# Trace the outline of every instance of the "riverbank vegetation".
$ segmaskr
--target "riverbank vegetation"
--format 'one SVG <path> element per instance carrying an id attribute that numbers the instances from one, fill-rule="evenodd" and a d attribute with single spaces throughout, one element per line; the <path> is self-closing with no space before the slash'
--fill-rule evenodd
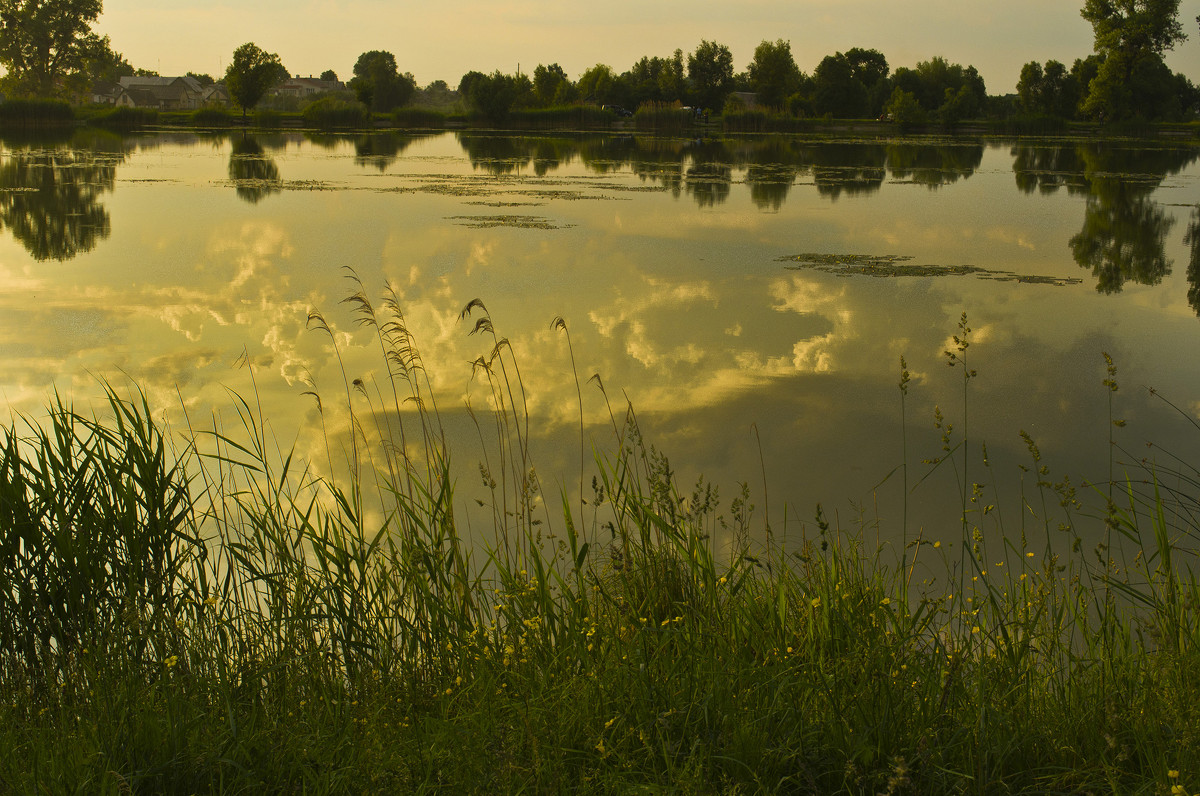
<path id="1" fill-rule="evenodd" d="M 376 384 L 355 380 L 340 399 L 312 397 L 331 424 L 336 403 L 352 414 L 343 466 L 330 470 L 277 446 L 255 398 L 233 397 L 237 428 L 159 422 L 144 396 L 109 389 L 105 413 L 85 416 L 55 397 L 43 419 L 17 420 L 0 434 L 0 745 L 0 785 L 16 793 L 378 792 L 979 793 L 1190 793 L 1200 789 L 1200 591 L 1191 568 L 1196 546 L 1197 470 L 1179 458 L 1090 488 L 1053 473 L 1031 437 L 1020 506 L 993 506 L 986 460 L 967 426 L 969 328 L 964 317 L 946 359 L 962 373 L 962 426 L 955 434 L 939 412 L 944 448 L 922 466 L 955 470 L 962 527 L 904 531 L 894 544 L 881 543 L 871 523 L 833 524 L 818 505 L 809 522 L 773 523 L 745 484 L 725 503 L 713 484 L 681 489 L 665 456 L 642 438 L 633 407 L 610 406 L 611 424 L 579 471 L 578 494 L 546 494 L 528 454 L 531 424 L 517 362 L 479 301 L 463 309 L 463 327 L 495 345 L 474 367 L 495 411 L 477 411 L 491 534 L 479 543 L 456 499 L 436 401 L 394 298 L 377 310 L 361 291 L 350 298 L 358 320 L 376 333 L 391 376 Z M 908 493 L 919 477 L 914 453 L 904 449 L 895 475 Z M 1102 389 L 1119 409 L 1116 368 L 1109 361 Z M 897 399 L 902 425 L 910 378 L 902 359 Z M 335 330 L 315 311 L 309 326 L 337 345 Z M 570 341 L 564 320 L 551 327 Z M 339 443 L 330 431 L 328 463 Z"/>
<path id="2" fill-rule="evenodd" d="M 453 87 L 441 78 L 421 87 L 388 50 L 372 50 L 359 55 L 345 84 L 329 69 L 318 79 L 292 79 L 278 56 L 248 42 L 235 51 L 215 95 L 212 76 L 189 72 L 186 102 L 175 92 L 147 99 L 148 83 L 120 85 L 121 80 L 157 78 L 154 72 L 135 68 L 89 29 L 101 10 L 99 3 L 76 7 L 66 4 L 57 14 L 38 14 L 38 3 L 14 3 L 13 16 L 21 22 L 0 30 L 0 63 L 9 69 L 0 84 L 8 97 L 69 99 L 73 105 L 136 104 L 149 110 L 191 113 L 199 103 L 237 102 L 248 125 L 247 111 L 257 108 L 324 129 L 386 125 L 393 120 L 410 127 L 470 126 L 533 129 L 606 129 L 643 110 L 639 130 L 659 121 L 676 131 L 678 119 L 659 110 L 670 106 L 691 109 L 694 118 L 730 131 L 796 131 L 818 120 L 885 120 L 902 130 L 925 129 L 953 130 L 965 122 L 994 129 L 1050 131 L 1054 127 L 1078 122 L 1101 125 L 1192 122 L 1200 111 L 1200 92 L 1187 76 L 1171 72 L 1162 58 L 1186 37 L 1178 17 L 1179 0 L 1156 0 L 1124 7 L 1100 0 L 1086 0 L 1080 14 L 1094 29 L 1094 54 L 1067 65 L 1052 58 L 1026 63 L 1016 86 L 989 96 L 978 69 L 934 55 L 911 66 L 893 67 L 880 50 L 855 47 L 818 58 L 810 73 L 801 69 L 788 41 L 763 39 L 741 72 L 730 49 L 720 42 L 703 40 L 689 54 L 678 48 L 666 56 L 643 56 L 623 72 L 600 62 L 573 80 L 558 63 L 540 64 L 531 73 L 466 72 Z M 54 40 L 58 55 L 46 63 L 49 50 L 29 43 Z"/>

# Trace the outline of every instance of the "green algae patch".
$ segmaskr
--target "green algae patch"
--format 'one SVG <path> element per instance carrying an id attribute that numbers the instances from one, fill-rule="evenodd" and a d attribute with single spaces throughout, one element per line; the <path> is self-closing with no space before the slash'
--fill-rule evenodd
<path id="1" fill-rule="evenodd" d="M 447 217 L 451 221 L 460 225 L 478 229 L 505 227 L 525 229 L 553 230 L 571 228 L 571 224 L 560 224 L 544 217 L 527 215 L 489 215 L 477 216 L 460 215 Z"/>
<path id="2" fill-rule="evenodd" d="M 1015 272 L 990 269 L 966 264 L 943 265 L 913 263 L 914 256 L 889 254 L 878 255 L 860 254 L 832 254 L 807 253 L 780 257 L 776 261 L 787 263 L 790 270 L 812 270 L 841 276 L 912 277 L 973 276 L 980 279 L 1061 286 L 1081 283 L 1083 279 L 1043 275 L 1020 274 Z"/>

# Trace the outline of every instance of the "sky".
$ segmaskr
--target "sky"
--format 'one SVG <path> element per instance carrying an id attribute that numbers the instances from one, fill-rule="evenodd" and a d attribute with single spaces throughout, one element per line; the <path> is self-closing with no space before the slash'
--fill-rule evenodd
<path id="1" fill-rule="evenodd" d="M 359 53 L 382 49 L 394 53 L 401 71 L 411 72 L 422 87 L 439 78 L 454 86 L 468 70 L 531 73 L 538 64 L 559 63 L 573 80 L 598 62 L 623 72 L 643 56 L 668 56 L 677 48 L 689 53 L 704 39 L 729 46 L 737 71 L 745 70 L 761 40 L 786 40 L 800 68 L 809 74 L 825 55 L 855 47 L 878 49 L 893 67 L 909 66 L 939 55 L 954 63 L 977 66 L 990 94 L 1013 93 L 1023 63 L 1055 59 L 1068 65 L 1092 52 L 1092 29 L 1080 16 L 1081 0 L 656 0 L 448 0 L 244 0 L 238 2 L 187 0 L 107 0 L 95 30 L 111 37 L 112 47 L 135 66 L 171 76 L 190 71 L 220 76 L 237 46 L 250 41 L 279 56 L 290 73 L 313 77 L 330 68 L 347 80 Z M 1182 0 L 1179 12 L 1189 39 L 1167 55 L 1168 66 L 1200 84 L 1200 0 Z"/>

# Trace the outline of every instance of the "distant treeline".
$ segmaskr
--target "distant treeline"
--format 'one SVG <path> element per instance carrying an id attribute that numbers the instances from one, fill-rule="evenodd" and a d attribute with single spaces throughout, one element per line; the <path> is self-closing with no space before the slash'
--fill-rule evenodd
<path id="1" fill-rule="evenodd" d="M 408 127 L 463 125 L 545 128 L 600 128 L 626 117 L 639 129 L 674 130 L 719 119 L 727 131 L 798 131 L 821 119 L 885 119 L 903 128 L 934 124 L 951 129 L 964 120 L 985 120 L 1015 132 L 1050 132 L 1076 120 L 1122 125 L 1190 121 L 1200 113 L 1200 91 L 1183 75 L 1171 72 L 1163 55 L 1186 38 L 1178 18 L 1179 0 L 1148 0 L 1130 5 L 1103 0 L 1086 0 L 1080 15 L 1094 27 L 1094 54 L 1067 65 L 1054 59 L 1026 63 L 1014 91 L 990 97 L 978 69 L 935 56 L 910 67 L 892 68 L 881 51 L 856 47 L 824 56 L 809 74 L 799 69 L 788 40 L 761 41 L 744 71 L 736 71 L 729 47 L 703 39 L 690 54 L 678 49 L 666 57 L 643 56 L 622 73 L 599 63 L 572 80 L 558 63 L 540 64 L 530 73 L 467 72 L 453 88 L 442 79 L 420 88 L 411 73 L 401 73 L 396 57 L 386 50 L 364 51 L 353 66 L 353 77 L 343 85 L 331 69 L 320 75 L 324 90 L 311 96 L 295 90 L 271 92 L 288 74 L 277 56 L 249 43 L 236 50 L 224 82 L 243 112 L 256 108 L 260 127 L 291 113 L 318 130 L 366 128 L 389 122 Z M 104 58 L 94 58 L 74 72 L 45 81 L 31 73 L 0 78 L 0 86 L 18 95 L 74 97 L 77 106 L 120 75 L 141 74 L 104 43 Z M 70 109 L 39 99 L 9 107 L 0 117 L 6 127 L 51 126 L 70 122 Z M 154 122 L 156 112 L 97 105 L 83 114 L 90 120 L 126 129 Z M 226 126 L 236 121 L 219 107 L 198 111 L 190 121 L 201 126 Z M 212 84 L 212 76 L 188 73 L 198 84 Z M 238 66 L 245 52 L 263 62 Z M 163 111 L 164 120 L 177 120 L 182 112 Z"/>

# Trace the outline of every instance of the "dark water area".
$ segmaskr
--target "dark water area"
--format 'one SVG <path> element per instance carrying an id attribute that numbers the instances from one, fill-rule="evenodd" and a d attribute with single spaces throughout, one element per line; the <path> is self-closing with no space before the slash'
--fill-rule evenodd
<path id="1" fill-rule="evenodd" d="M 345 384 L 361 378 L 367 393 L 388 374 L 374 338 L 342 301 L 352 290 L 345 267 L 376 297 L 390 284 L 441 404 L 465 512 L 479 495 L 480 436 L 464 407 L 486 411 L 490 395 L 470 364 L 490 348 L 459 312 L 479 297 L 519 362 L 530 419 L 532 455 L 550 510 L 592 476 L 591 449 L 613 445 L 611 418 L 633 406 L 645 440 L 666 454 L 687 491 L 700 477 L 718 485 L 725 505 L 745 487 L 755 507 L 751 527 L 795 534 L 810 530 L 818 501 L 827 515 L 891 540 L 903 525 L 930 538 L 958 538 L 964 485 L 980 484 L 979 524 L 991 533 L 1045 533 L 1046 519 L 1031 510 L 1040 480 L 1077 487 L 1127 472 L 1144 478 L 1143 458 L 1184 488 L 1179 461 L 1200 463 L 1200 189 L 1197 148 L 1159 142 L 1034 139 L 819 139 L 783 136 L 673 139 L 627 135 L 521 136 L 481 133 L 333 135 L 164 133 L 123 137 L 83 130 L 61 140 L 3 140 L 0 162 L 0 389 L 12 412 L 35 415 L 55 389 L 82 404 L 100 397 L 97 377 L 138 382 L 167 417 L 232 415 L 228 389 L 260 396 L 278 439 L 322 467 L 326 438 L 345 439 Z M 312 310 L 323 312 L 333 337 L 305 328 Z M 1117 367 L 1118 393 L 1106 388 L 1106 352 Z M 965 353 L 954 339 L 964 312 L 970 329 Z M 560 315 L 570 331 L 572 351 L 550 321 Z M 587 431 L 580 479 L 580 400 Z M 900 356 L 911 374 L 902 396 Z M 949 368 L 948 350 L 968 361 Z M 322 395 L 323 415 L 306 391 Z"/>

